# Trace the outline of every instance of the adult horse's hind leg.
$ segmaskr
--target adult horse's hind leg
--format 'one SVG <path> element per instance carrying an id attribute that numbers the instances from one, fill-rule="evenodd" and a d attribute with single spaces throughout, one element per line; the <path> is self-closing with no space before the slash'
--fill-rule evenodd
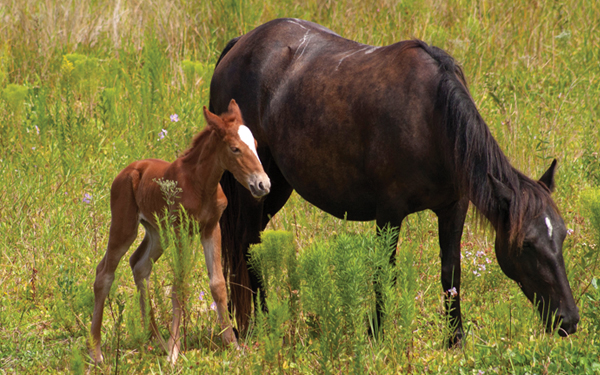
<path id="1" fill-rule="evenodd" d="M 152 309 L 148 312 L 146 311 L 147 291 L 149 288 L 149 278 L 154 263 L 159 259 L 163 252 L 158 231 L 146 222 L 142 221 L 146 231 L 145 237 L 140 245 L 132 255 L 129 260 L 135 282 L 139 292 L 141 313 L 145 322 L 149 315 L 149 321 L 151 329 L 156 338 L 159 340 L 165 351 L 169 350 L 162 339 L 155 321 Z"/>
<path id="2" fill-rule="evenodd" d="M 134 241 L 137 235 L 138 222 L 137 215 L 137 208 L 128 176 L 125 181 L 120 174 L 115 181 L 111 190 L 111 210 L 112 218 L 106 254 L 96 268 L 96 278 L 94 284 L 94 292 L 95 296 L 91 330 L 92 341 L 91 356 L 95 362 L 102 362 L 103 358 L 101 350 L 101 329 L 104 304 L 114 280 L 115 271 L 121 259 Z"/>
<path id="3" fill-rule="evenodd" d="M 465 220 L 468 208 L 468 199 L 465 197 L 442 209 L 434 211 L 438 217 L 439 233 L 439 240 L 441 252 L 441 280 L 445 296 L 445 305 L 451 332 L 448 342 L 449 346 L 459 346 L 464 334 L 462 323 L 460 303 L 460 283 L 461 273 L 460 244 Z"/>
<path id="4" fill-rule="evenodd" d="M 394 221 L 395 225 L 388 221 L 381 221 L 377 220 L 377 235 L 380 236 L 386 234 L 386 230 L 389 226 L 389 233 L 392 241 L 389 245 L 394 247 L 394 249 L 390 251 L 390 257 L 389 261 L 392 266 L 395 266 L 395 262 L 397 249 L 396 248 L 401 227 L 402 220 L 398 220 Z M 384 317 L 384 297 L 381 291 L 381 288 L 375 280 L 374 287 L 376 298 L 376 315 L 372 322 L 373 327 L 369 327 L 369 334 L 375 335 L 381 331 Z M 392 283 L 396 284 L 396 279 L 394 278 Z M 381 273 L 380 268 L 375 272 Z"/>

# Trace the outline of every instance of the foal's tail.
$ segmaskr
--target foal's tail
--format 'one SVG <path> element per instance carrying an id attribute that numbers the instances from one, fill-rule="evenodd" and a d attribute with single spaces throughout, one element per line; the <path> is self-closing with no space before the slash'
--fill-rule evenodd
<path id="1" fill-rule="evenodd" d="M 222 188 L 228 200 L 228 204 L 220 219 L 222 244 L 221 248 L 225 278 L 229 280 L 231 309 L 235 311 L 235 315 L 239 330 L 244 331 L 248 326 L 248 320 L 250 316 L 252 307 L 252 289 L 246 259 L 246 253 L 249 242 L 248 235 L 248 223 L 244 217 L 248 214 L 244 209 L 243 199 L 240 193 L 245 193 L 239 189 L 243 189 L 230 172 L 225 171 L 220 182 Z M 240 37 L 236 37 L 228 42 L 215 65 L 215 69 L 224 57 L 238 41 Z M 209 111 L 216 113 L 212 100 L 209 104 Z"/>

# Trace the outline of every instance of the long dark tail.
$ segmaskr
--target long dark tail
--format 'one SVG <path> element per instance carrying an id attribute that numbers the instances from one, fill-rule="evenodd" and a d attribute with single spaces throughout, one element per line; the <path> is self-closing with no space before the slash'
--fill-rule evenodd
<path id="1" fill-rule="evenodd" d="M 252 289 L 246 259 L 246 250 L 248 246 L 244 217 L 246 213 L 243 209 L 243 199 L 240 194 L 240 186 L 232 174 L 226 171 L 223 175 L 220 184 L 228 200 L 228 205 L 221 217 L 220 222 L 222 242 L 222 254 L 225 279 L 229 279 L 230 291 L 230 306 L 234 309 L 239 331 L 244 331 L 248 326 L 248 320 L 250 316 L 252 307 Z M 221 54 L 216 64 L 215 69 L 225 56 L 237 42 L 240 37 L 236 37 L 228 42 Z M 209 110 L 215 114 L 214 104 L 210 101 Z"/>

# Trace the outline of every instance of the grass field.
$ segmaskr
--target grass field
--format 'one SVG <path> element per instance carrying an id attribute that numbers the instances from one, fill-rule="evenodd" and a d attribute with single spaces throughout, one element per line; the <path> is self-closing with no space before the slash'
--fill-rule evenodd
<path id="1" fill-rule="evenodd" d="M 102 1 L 0 0 L 0 373 L 303 373 L 600 374 L 600 271 L 597 246 L 600 242 L 600 127 L 600 3 L 596 1 L 501 0 L 349 1 L 165 0 Z M 172 367 L 155 341 L 148 340 L 140 321 L 133 280 L 125 257 L 105 309 L 103 332 L 104 365 L 91 367 L 86 347 L 91 319 L 95 267 L 104 254 L 110 220 L 109 187 L 116 174 L 132 161 L 150 157 L 172 160 L 188 147 L 194 134 L 203 128 L 202 105 L 208 105 L 209 83 L 216 60 L 227 41 L 275 17 L 297 17 L 320 23 L 347 38 L 378 46 L 415 37 L 447 50 L 461 63 L 480 112 L 514 167 L 537 179 L 556 157 L 559 162 L 555 200 L 570 231 L 563 248 L 569 279 L 582 317 L 577 333 L 565 339 L 545 332 L 534 308 L 515 284 L 501 272 L 493 254 L 494 233 L 485 233 L 470 219 L 463 237 L 462 306 L 467 337 L 463 349 L 444 349 L 446 322 L 443 312 L 437 222 L 431 211 L 409 216 L 400 234 L 399 268 L 386 271 L 398 278 L 396 286 L 389 285 L 385 335 L 376 339 L 366 334 L 366 324 L 373 305 L 373 267 L 382 259 L 372 223 L 346 223 L 321 212 L 295 195 L 272 221 L 268 229 L 292 232 L 269 232 L 267 244 L 254 250 L 268 278 L 270 315 L 257 317 L 251 330 L 241 338 L 244 350 L 222 348 L 202 255 L 191 270 L 189 308 L 186 315 L 187 340 L 182 358 Z M 152 301 L 165 336 L 170 314 L 171 262 L 163 258 L 154 267 Z"/>

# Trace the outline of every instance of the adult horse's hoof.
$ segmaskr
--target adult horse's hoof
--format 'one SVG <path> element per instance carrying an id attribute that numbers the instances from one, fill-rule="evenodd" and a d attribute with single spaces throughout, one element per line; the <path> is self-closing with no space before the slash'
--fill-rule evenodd
<path id="1" fill-rule="evenodd" d="M 464 333 L 462 329 L 455 331 L 449 338 L 448 336 L 447 347 L 450 349 L 458 348 L 458 349 L 462 348 L 463 344 L 463 339 Z"/>

